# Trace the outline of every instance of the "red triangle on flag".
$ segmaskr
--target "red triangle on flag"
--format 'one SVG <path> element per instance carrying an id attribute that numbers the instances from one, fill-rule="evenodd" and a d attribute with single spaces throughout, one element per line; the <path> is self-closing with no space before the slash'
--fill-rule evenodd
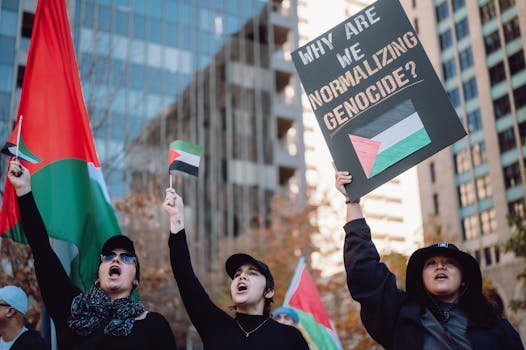
<path id="1" fill-rule="evenodd" d="M 368 178 L 373 168 L 374 163 L 381 145 L 380 141 L 376 141 L 359 136 L 355 135 L 349 134 L 349 137 L 364 171 Z"/>
<path id="2" fill-rule="evenodd" d="M 171 149 L 169 149 L 168 156 L 168 166 L 170 167 L 171 165 L 180 155 L 181 154 L 176 151 Z"/>

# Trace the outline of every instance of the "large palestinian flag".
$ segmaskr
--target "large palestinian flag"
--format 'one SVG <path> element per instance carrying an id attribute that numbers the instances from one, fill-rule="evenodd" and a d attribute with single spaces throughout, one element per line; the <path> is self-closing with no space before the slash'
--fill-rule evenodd
<path id="1" fill-rule="evenodd" d="M 335 329 L 326 312 L 314 282 L 306 267 L 303 256 L 298 263 L 291 283 L 285 297 L 284 305 L 293 308 L 297 313 L 299 317 L 299 325 L 303 331 L 307 333 L 309 340 L 313 342 L 317 349 L 330 350 L 334 349 L 341 350 L 342 348 Z"/>
<path id="2" fill-rule="evenodd" d="M 427 145 L 431 142 L 428 134 L 411 100 L 405 100 L 394 108 L 383 114 L 378 116 L 365 125 L 352 130 L 349 136 L 351 142 L 356 152 L 358 158 L 367 177 L 370 178 L 380 173 L 390 166 L 394 164 Z"/>
<path id="3" fill-rule="evenodd" d="M 18 113 L 24 116 L 20 144 L 19 156 L 32 175 L 31 183 L 34 196 L 50 237 L 71 244 L 77 253 L 72 262 L 71 277 L 82 290 L 88 288 L 94 281 L 99 260 L 98 256 L 101 246 L 107 238 L 120 232 L 102 175 L 100 164 L 95 148 L 82 93 L 67 14 L 64 0 L 40 0 L 37 7 Z M 7 180 L 0 215 L 0 233 L 19 241 L 24 241 L 15 192 Z M 17 134 L 16 127 L 1 152 L 14 156 Z"/>

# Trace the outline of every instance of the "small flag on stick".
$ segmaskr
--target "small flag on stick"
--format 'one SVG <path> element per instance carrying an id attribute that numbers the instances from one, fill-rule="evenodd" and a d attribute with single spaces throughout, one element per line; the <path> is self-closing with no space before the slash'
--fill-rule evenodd
<path id="1" fill-rule="evenodd" d="M 177 140 L 170 143 L 168 159 L 169 171 L 170 175 L 175 171 L 181 171 L 194 176 L 198 176 L 200 158 L 203 152 L 201 145 L 192 144 L 181 140 Z"/>

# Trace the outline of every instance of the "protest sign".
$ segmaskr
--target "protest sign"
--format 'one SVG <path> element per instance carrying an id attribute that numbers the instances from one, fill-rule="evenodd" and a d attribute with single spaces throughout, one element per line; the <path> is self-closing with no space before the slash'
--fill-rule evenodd
<path id="1" fill-rule="evenodd" d="M 395 0 L 379 0 L 363 10 L 293 52 L 292 59 L 337 168 L 353 174 L 353 182 L 346 188 L 351 200 L 360 197 L 466 135 L 465 131 L 399 1 Z"/>

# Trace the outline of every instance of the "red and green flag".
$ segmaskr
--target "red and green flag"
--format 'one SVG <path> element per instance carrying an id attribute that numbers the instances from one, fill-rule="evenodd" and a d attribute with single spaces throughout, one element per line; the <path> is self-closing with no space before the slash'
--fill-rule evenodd
<path id="1" fill-rule="evenodd" d="M 95 146 L 83 97 L 66 8 L 64 0 L 39 0 L 36 12 L 32 36 L 23 83 L 18 115 L 24 115 L 20 144 L 19 157 L 32 174 L 31 185 L 36 202 L 50 237 L 71 244 L 77 253 L 72 262 L 71 277 L 76 284 L 84 290 L 91 286 L 95 278 L 98 265 L 100 248 L 108 237 L 121 233 L 105 184 Z M 25 241 L 22 229 L 14 189 L 7 180 L 0 215 L 0 233 L 18 241 Z M 10 156 L 15 154 L 17 139 L 17 124 L 2 151 Z"/>
<path id="2" fill-rule="evenodd" d="M 201 146 L 180 140 L 172 141 L 169 146 L 168 160 L 169 172 L 180 171 L 187 173 L 194 176 L 198 176 L 200 158 L 203 152 Z"/>
<path id="3" fill-rule="evenodd" d="M 336 330 L 329 318 L 326 311 L 314 282 L 306 266 L 303 256 L 298 263 L 291 283 L 285 297 L 284 305 L 295 310 L 299 317 L 299 325 L 308 336 L 308 341 L 314 343 L 317 349 L 332 350 L 341 350 L 342 347 L 337 335 Z"/>

